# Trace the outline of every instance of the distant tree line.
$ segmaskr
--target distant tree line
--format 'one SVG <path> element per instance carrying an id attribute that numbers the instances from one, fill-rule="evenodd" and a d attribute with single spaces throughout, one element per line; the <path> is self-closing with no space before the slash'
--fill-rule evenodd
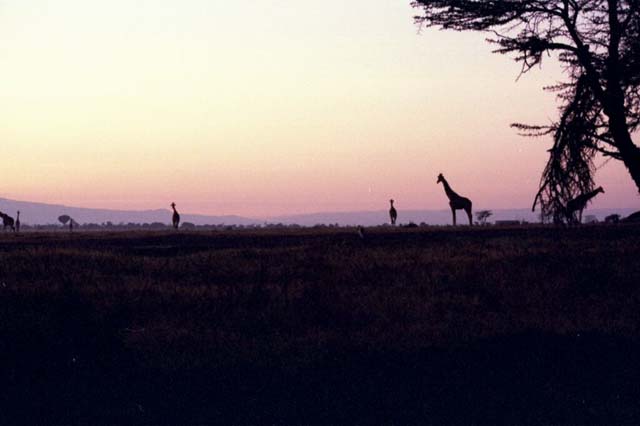
<path id="1" fill-rule="evenodd" d="M 73 229 L 87 231 L 116 231 L 139 230 L 168 230 L 172 229 L 172 225 L 159 222 L 145 223 L 124 222 L 116 223 L 109 221 L 101 223 L 88 223 L 80 224 L 73 220 Z M 247 229 L 255 229 L 265 227 L 262 225 L 238 225 L 216 224 L 198 225 L 188 222 L 181 223 L 180 229 L 187 230 L 224 230 Z M 70 221 L 66 221 L 63 225 L 53 223 L 49 224 L 28 225 L 26 224 L 21 227 L 25 230 L 52 231 L 68 230 Z"/>

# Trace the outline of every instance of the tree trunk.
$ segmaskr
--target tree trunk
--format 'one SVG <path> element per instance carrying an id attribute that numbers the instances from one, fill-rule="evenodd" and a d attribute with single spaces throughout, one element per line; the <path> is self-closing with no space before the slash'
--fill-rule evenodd
<path id="1" fill-rule="evenodd" d="M 640 148 L 633 143 L 626 120 L 625 96 L 620 77 L 620 54 L 621 26 L 619 21 L 617 0 L 607 0 L 610 35 L 605 75 L 607 80 L 606 97 L 603 104 L 605 113 L 609 118 L 609 129 L 624 163 L 637 187 L 640 193 Z"/>
<path id="2" fill-rule="evenodd" d="M 610 130 L 622 159 L 623 162 L 630 174 L 639 192 L 640 192 L 640 148 L 634 144 L 626 124 L 626 120 L 623 113 L 621 118 L 619 113 L 610 115 Z"/>

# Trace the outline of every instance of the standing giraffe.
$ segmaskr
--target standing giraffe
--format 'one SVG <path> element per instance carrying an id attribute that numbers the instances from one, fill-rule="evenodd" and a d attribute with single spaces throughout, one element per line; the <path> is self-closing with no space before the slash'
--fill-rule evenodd
<path id="1" fill-rule="evenodd" d="M 180 216 L 176 209 L 176 205 L 175 202 L 172 202 L 171 206 L 173 209 L 172 223 L 174 228 L 177 229 L 178 229 L 179 224 L 180 220 Z"/>
<path id="2" fill-rule="evenodd" d="M 444 187 L 446 195 L 449 199 L 449 204 L 452 212 L 453 220 L 453 225 L 456 226 L 456 210 L 464 209 L 468 216 L 470 227 L 472 224 L 472 202 L 467 198 L 461 196 L 452 190 L 448 183 L 442 174 L 438 175 L 437 183 L 442 183 Z"/>
<path id="3" fill-rule="evenodd" d="M 582 215 L 583 211 L 590 200 L 600 193 L 605 193 L 604 189 L 600 186 L 594 190 L 580 195 L 573 199 L 568 202 L 565 211 L 566 216 L 569 223 L 574 223 L 575 224 L 582 223 Z M 575 215 L 576 211 L 578 213 L 578 217 L 576 219 Z"/>
<path id="4" fill-rule="evenodd" d="M 395 225 L 396 224 L 397 216 L 397 211 L 394 206 L 394 200 L 392 199 L 390 199 L 390 208 L 389 213 L 390 217 L 391 225 Z"/>
<path id="5" fill-rule="evenodd" d="M 15 223 L 15 228 L 16 232 L 19 232 L 20 230 L 20 224 L 21 226 L 20 217 L 20 211 L 17 211 L 17 217 Z"/>

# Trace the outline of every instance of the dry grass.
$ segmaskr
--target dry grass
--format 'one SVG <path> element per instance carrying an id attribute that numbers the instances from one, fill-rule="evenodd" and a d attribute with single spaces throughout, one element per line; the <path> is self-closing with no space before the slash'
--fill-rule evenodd
<path id="1" fill-rule="evenodd" d="M 0 418 L 54 421 L 189 422 L 501 422 L 626 421 L 640 419 L 640 409 L 636 406 L 640 368 L 630 359 L 639 354 L 640 298 L 639 226 L 564 228 L 501 228 L 370 229 L 362 242 L 353 230 L 254 231 L 225 233 L 33 234 L 0 236 L 0 329 L 3 378 L 8 390 L 0 400 Z"/>

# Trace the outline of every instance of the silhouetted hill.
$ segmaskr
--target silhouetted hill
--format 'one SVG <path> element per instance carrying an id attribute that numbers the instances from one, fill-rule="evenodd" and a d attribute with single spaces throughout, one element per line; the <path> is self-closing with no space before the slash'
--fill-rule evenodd
<path id="1" fill-rule="evenodd" d="M 80 224 L 91 223 L 149 223 L 158 222 L 170 224 L 172 212 L 168 209 L 142 210 L 117 210 L 88 208 L 12 200 L 0 198 L 0 210 L 15 218 L 16 211 L 20 209 L 22 223 L 32 225 L 57 224 L 59 215 L 67 214 Z M 217 224 L 234 225 L 253 225 L 265 223 L 277 224 L 309 226 L 320 224 L 338 224 L 342 226 L 371 226 L 384 224 L 389 222 L 388 210 L 378 211 L 330 212 L 325 212 L 271 217 L 267 219 L 261 218 L 250 218 L 233 215 L 216 216 L 191 214 L 180 212 L 182 223 L 189 222 L 199 225 L 213 225 Z M 398 210 L 398 224 L 407 224 L 411 222 L 418 224 L 423 222 L 430 225 L 451 225 L 451 212 L 447 210 Z M 533 213 L 528 209 L 494 209 L 489 221 L 493 223 L 497 220 L 517 220 L 532 223 L 539 222 L 538 213 Z M 616 213 L 624 217 L 638 210 L 630 208 L 620 208 L 618 209 L 599 209 L 585 210 L 583 217 L 594 215 L 601 221 L 608 215 Z M 458 217 L 459 223 L 466 223 L 466 219 L 460 211 Z"/>
<path id="2" fill-rule="evenodd" d="M 115 210 L 87 208 L 12 200 L 0 198 L 0 210 L 15 218 L 17 210 L 21 211 L 21 223 L 32 225 L 57 224 L 59 215 L 67 214 L 80 224 L 91 223 L 102 223 L 111 222 L 115 224 L 124 223 L 148 223 L 159 222 L 167 224 L 171 223 L 172 212 L 168 209 L 143 210 L 139 211 L 133 210 Z M 189 222 L 199 225 L 211 224 L 246 225 L 262 223 L 258 220 L 231 215 L 223 216 L 215 216 L 188 214 L 181 212 L 181 223 Z"/>

